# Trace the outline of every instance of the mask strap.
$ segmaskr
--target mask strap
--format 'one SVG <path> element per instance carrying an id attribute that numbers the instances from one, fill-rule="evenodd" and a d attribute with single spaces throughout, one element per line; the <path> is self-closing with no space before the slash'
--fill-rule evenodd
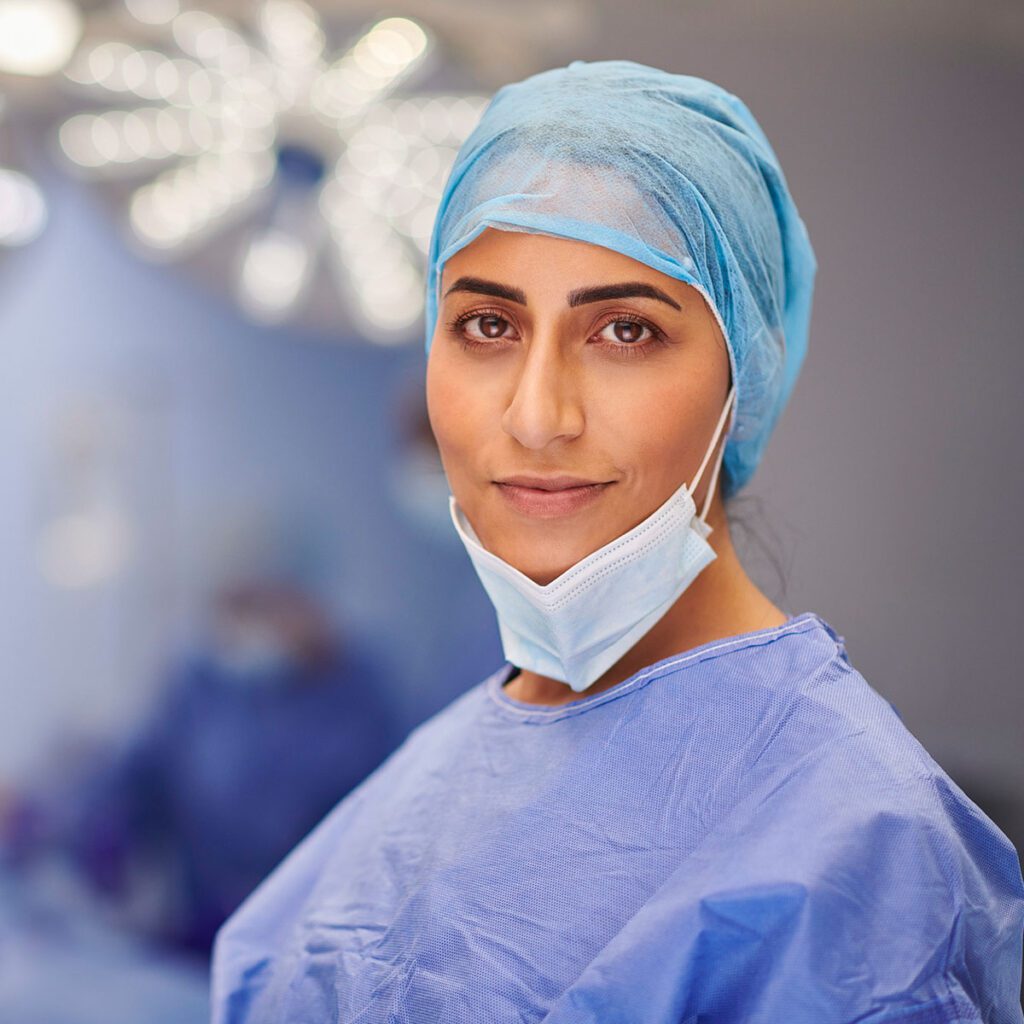
<path id="1" fill-rule="evenodd" d="M 731 408 L 735 394 L 735 384 L 730 390 L 704 458 L 689 489 L 691 495 L 694 494 L 709 460 L 716 448 L 723 428 Z M 704 521 L 713 496 L 721 465 L 724 460 L 724 446 L 715 464 L 700 515 L 701 520 Z"/>

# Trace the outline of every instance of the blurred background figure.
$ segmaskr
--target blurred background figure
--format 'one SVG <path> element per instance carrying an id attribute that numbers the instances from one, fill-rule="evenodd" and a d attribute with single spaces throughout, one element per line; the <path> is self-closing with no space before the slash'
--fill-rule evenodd
<path id="1" fill-rule="evenodd" d="M 206 957 L 218 926 L 323 815 L 384 758 L 399 738 L 388 706 L 385 670 L 353 637 L 336 629 L 300 565 L 302 536 L 288 548 L 265 524 L 254 531 L 250 522 L 233 521 L 220 539 L 208 620 L 191 650 L 171 664 L 155 704 L 134 736 L 88 766 L 74 766 L 75 778 L 56 778 L 45 792 L 9 799 L 6 833 L 8 862 L 27 864 L 43 849 L 63 855 L 98 893 L 121 908 L 123 918 L 155 940 Z"/>

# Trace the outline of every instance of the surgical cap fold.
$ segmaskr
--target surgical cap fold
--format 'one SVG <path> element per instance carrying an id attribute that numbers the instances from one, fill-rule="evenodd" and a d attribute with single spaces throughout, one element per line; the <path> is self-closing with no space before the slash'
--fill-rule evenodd
<path id="1" fill-rule="evenodd" d="M 431 237 L 426 285 L 426 343 L 429 350 L 437 319 L 441 273 L 446 261 L 486 229 L 535 232 L 582 241 L 612 249 L 698 289 L 719 321 L 729 353 L 737 404 L 727 434 L 722 474 L 725 497 L 744 487 L 759 463 L 768 438 L 790 394 L 805 355 L 816 266 L 813 250 L 773 149 L 743 101 L 712 82 L 623 60 L 591 62 L 578 61 L 500 88 L 459 151 L 443 192 Z"/>

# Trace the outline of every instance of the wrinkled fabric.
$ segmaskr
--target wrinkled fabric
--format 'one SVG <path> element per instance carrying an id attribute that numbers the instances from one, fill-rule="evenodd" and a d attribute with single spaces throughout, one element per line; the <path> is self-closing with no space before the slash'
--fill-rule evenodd
<path id="1" fill-rule="evenodd" d="M 1024 893 L 1019 862 L 1011 843 L 925 752 L 892 709 L 850 664 L 840 636 L 816 614 L 804 612 L 782 626 L 706 644 L 656 664 L 602 693 L 551 709 L 517 702 L 501 689 L 513 670 L 509 664 L 413 732 L 401 747 L 313 831 L 228 922 L 217 938 L 214 966 L 214 1024 L 473 1022 L 477 1024 L 780 1024 L 1022 1022 L 1019 995 Z"/>
<path id="2" fill-rule="evenodd" d="M 429 350 L 437 319 L 441 273 L 445 262 L 487 228 L 542 233 L 596 244 L 621 253 L 700 290 L 718 320 L 727 344 L 737 399 L 725 449 L 722 477 L 723 495 L 729 497 L 745 485 L 753 473 L 798 375 L 806 350 L 816 264 L 809 238 L 771 145 L 744 102 L 711 82 L 623 60 L 592 62 L 578 61 L 501 88 L 459 151 L 441 198 L 430 245 L 426 286 L 426 343 Z"/>

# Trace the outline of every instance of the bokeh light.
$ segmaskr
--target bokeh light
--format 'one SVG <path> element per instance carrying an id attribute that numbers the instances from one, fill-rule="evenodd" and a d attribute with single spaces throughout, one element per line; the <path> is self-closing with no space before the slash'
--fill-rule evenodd
<path id="1" fill-rule="evenodd" d="M 43 76 L 59 71 L 71 55 L 82 33 L 82 18 L 78 8 L 67 0 L 0 0 L 0 71 L 18 75 Z"/>
<path id="2" fill-rule="evenodd" d="M 44 229 L 47 219 L 47 209 L 44 197 L 38 186 L 23 173 L 0 167 L 0 249 L 21 246 L 35 239 Z"/>

